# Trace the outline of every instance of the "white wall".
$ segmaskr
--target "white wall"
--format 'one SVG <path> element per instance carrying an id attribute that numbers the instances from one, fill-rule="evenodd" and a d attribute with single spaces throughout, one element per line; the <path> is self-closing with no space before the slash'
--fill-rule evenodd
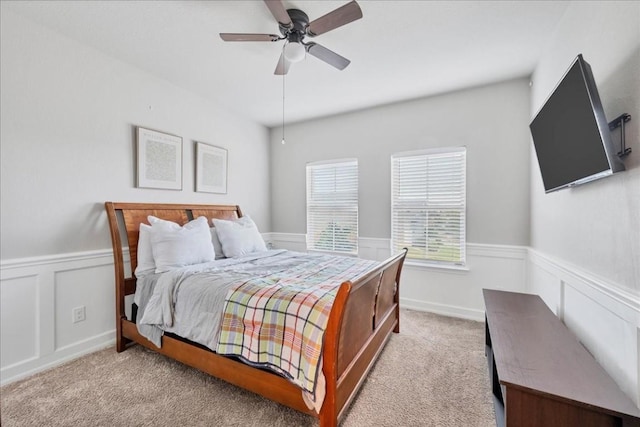
<path id="1" fill-rule="evenodd" d="M 2 382 L 34 371 L 112 342 L 114 335 L 114 281 L 111 245 L 104 207 L 104 201 L 216 203 L 237 203 L 254 218 L 262 231 L 270 231 L 268 130 L 262 126 L 230 114 L 218 105 L 22 18 L 6 8 L 3 1 L 1 10 L 0 111 L 1 208 L 0 315 L 0 374 Z M 135 188 L 135 129 L 138 125 L 179 135 L 183 138 L 183 191 Z M 228 149 L 228 194 L 220 195 L 194 192 L 194 142 L 198 140 Z M 79 306 L 86 306 L 86 322 L 71 323 L 71 309 Z"/>
<path id="2" fill-rule="evenodd" d="M 255 219 L 261 230 L 269 232 L 270 220 L 268 176 L 269 161 L 268 130 L 264 127 L 226 112 L 224 108 L 162 80 L 22 18 L 4 7 L 2 11 L 1 118 L 1 196 L 2 221 L 0 225 L 2 259 L 8 259 L 107 248 L 111 245 L 103 205 L 104 201 L 149 201 L 238 204 Z M 183 137 L 183 191 L 178 191 L 135 188 L 135 129 L 137 125 L 170 133 Z M 196 140 L 227 148 L 229 160 L 228 195 L 194 193 L 194 144 Z"/>
<path id="3" fill-rule="evenodd" d="M 531 250 L 528 291 L 539 294 L 586 346 L 636 404 L 640 403 L 640 364 L 639 360 L 640 306 L 640 2 L 570 2 L 551 42 L 535 69 L 531 97 L 531 115 L 535 114 L 576 56 L 581 53 L 592 68 L 606 115 L 610 120 L 625 112 L 632 116 L 626 131 L 627 145 L 634 150 L 625 161 L 627 171 L 586 185 L 549 194 L 544 193 L 535 153 L 531 157 Z M 617 142 L 619 131 L 614 136 Z"/>
<path id="4" fill-rule="evenodd" d="M 359 235 L 363 237 L 390 238 L 390 155 L 397 152 L 438 147 L 467 146 L 467 240 L 473 243 L 527 245 L 529 241 L 529 135 L 527 126 L 529 117 L 529 85 L 525 78 L 428 98 L 424 98 L 286 126 L 286 145 L 281 144 L 281 128 L 271 130 L 271 177 L 272 231 L 289 233 L 306 233 L 305 164 L 313 161 L 346 158 L 359 158 Z"/>

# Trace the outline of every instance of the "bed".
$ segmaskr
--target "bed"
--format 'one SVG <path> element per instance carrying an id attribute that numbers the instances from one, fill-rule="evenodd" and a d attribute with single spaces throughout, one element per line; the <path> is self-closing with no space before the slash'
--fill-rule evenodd
<path id="1" fill-rule="evenodd" d="M 130 296 L 136 293 L 137 281 L 136 276 L 125 272 L 135 271 L 138 264 L 138 246 L 141 224 L 148 225 L 149 216 L 183 225 L 201 217 L 233 221 L 243 218 L 240 207 L 233 205 L 206 205 L 105 202 L 114 253 L 116 305 L 116 350 L 121 353 L 131 344 L 136 343 L 228 382 L 258 394 L 266 398 L 318 418 L 321 427 L 337 426 L 382 350 L 392 332 L 399 332 L 399 283 L 406 250 L 394 255 L 385 261 L 373 263 L 365 271 L 361 271 L 353 278 L 336 283 L 335 297 L 328 312 L 319 366 L 323 379 L 324 394 L 321 406 L 314 408 L 310 406 L 300 387 L 290 380 L 271 371 L 245 363 L 239 358 L 222 355 L 202 345 L 175 334 L 162 334 L 160 347 L 139 332 L 134 313 L 127 317 L 126 305 L 131 301 Z M 274 257 L 281 254 L 276 251 Z"/>

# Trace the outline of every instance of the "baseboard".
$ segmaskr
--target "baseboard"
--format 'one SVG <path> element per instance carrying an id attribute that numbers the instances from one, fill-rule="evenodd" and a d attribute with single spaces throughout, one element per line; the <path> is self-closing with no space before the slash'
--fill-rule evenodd
<path id="1" fill-rule="evenodd" d="M 484 311 L 449 305 L 432 303 L 418 300 L 404 298 L 400 297 L 400 308 L 428 312 L 445 316 L 484 322 L 485 318 Z"/>
<path id="2" fill-rule="evenodd" d="M 115 345 L 115 329 L 98 335 L 74 344 L 62 348 L 52 354 L 37 358 L 33 358 L 5 367 L 0 370 L 0 387 L 8 384 L 61 365 L 83 356 Z"/>

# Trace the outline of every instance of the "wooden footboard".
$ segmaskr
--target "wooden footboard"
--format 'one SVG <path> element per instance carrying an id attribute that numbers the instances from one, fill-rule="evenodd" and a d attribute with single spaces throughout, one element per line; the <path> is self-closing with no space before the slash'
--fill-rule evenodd
<path id="1" fill-rule="evenodd" d="M 392 331 L 399 332 L 399 287 L 401 271 L 406 254 L 406 249 L 402 252 L 390 258 L 371 271 L 350 282 L 350 291 L 344 303 L 336 299 L 331 316 L 342 317 L 336 324 L 330 324 L 325 334 L 324 359 L 324 373 L 327 380 L 327 394 L 320 415 L 321 427 L 337 425 L 381 352 Z"/>
<path id="2" fill-rule="evenodd" d="M 342 284 L 336 296 L 329 319 L 323 350 L 323 370 L 326 381 L 326 395 L 319 415 L 306 407 L 299 388 L 278 375 L 249 366 L 233 359 L 222 356 L 194 344 L 167 336 L 162 337 L 162 348 L 158 348 L 138 333 L 135 323 L 127 318 L 125 312 L 125 296 L 135 293 L 136 277 L 125 277 L 125 242 L 128 248 L 132 272 L 137 264 L 137 245 L 140 223 L 147 223 L 147 216 L 152 215 L 182 224 L 199 216 L 228 219 L 242 217 L 239 206 L 129 203 L 105 202 L 114 250 L 116 300 L 116 348 L 118 352 L 124 351 L 128 343 L 135 342 L 202 371 L 289 407 L 319 418 L 321 427 L 337 426 L 389 337 L 392 331 L 399 332 L 399 283 L 406 250 L 390 258 L 370 271 L 351 281 Z"/>

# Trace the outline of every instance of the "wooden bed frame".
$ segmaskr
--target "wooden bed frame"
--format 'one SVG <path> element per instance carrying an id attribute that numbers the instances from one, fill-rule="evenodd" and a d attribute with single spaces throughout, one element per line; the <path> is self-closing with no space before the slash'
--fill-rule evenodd
<path id="1" fill-rule="evenodd" d="M 342 283 L 337 293 L 326 330 L 323 351 L 323 371 L 326 381 L 326 394 L 320 413 L 310 410 L 303 401 L 301 389 L 286 379 L 268 371 L 255 368 L 228 357 L 222 356 L 201 346 L 166 335 L 162 337 L 162 347 L 159 348 L 138 333 L 134 320 L 128 320 L 125 311 L 125 296 L 135 293 L 136 277 L 125 277 L 124 239 L 128 245 L 130 260 L 130 271 L 134 272 L 137 264 L 137 246 L 140 223 L 146 223 L 149 215 L 183 224 L 201 215 L 208 218 L 235 219 L 243 216 L 239 206 L 227 205 L 158 204 L 144 203 L 123 203 L 105 202 L 114 252 L 116 300 L 116 348 L 118 352 L 124 351 L 128 343 L 134 342 L 223 380 L 256 393 L 274 401 L 318 418 L 321 427 L 332 427 L 337 425 L 381 352 L 392 331 L 399 332 L 399 283 L 406 250 L 390 258 L 356 279 Z"/>

